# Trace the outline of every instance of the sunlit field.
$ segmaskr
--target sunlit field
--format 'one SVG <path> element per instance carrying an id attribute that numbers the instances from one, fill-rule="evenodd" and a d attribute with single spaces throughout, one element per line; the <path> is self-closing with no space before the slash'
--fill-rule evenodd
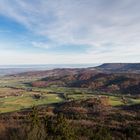
<path id="1" fill-rule="evenodd" d="M 25 84 L 31 81 L 31 80 L 35 80 L 38 78 L 34 79 L 28 79 L 20 78 L 22 79 L 16 78 L 1 78 L 0 83 L 0 113 L 12 112 L 17 111 L 35 106 L 46 105 L 44 106 L 50 105 L 54 105 L 55 103 L 59 103 L 74 100 L 82 100 L 90 98 L 109 97 L 109 104 L 114 107 L 126 105 L 131 105 L 140 103 L 140 98 L 136 98 L 133 96 L 127 96 L 119 94 L 107 93 L 102 92 L 94 91 L 90 89 L 82 88 L 77 88 L 59 87 L 55 86 L 43 88 L 31 87 L 27 84 Z M 37 98 L 36 95 L 40 95 Z"/>

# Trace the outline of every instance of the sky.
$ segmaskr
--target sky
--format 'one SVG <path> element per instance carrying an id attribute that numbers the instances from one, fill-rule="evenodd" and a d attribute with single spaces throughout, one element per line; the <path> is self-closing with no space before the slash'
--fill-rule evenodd
<path id="1" fill-rule="evenodd" d="M 134 63 L 135 62 L 140 62 L 140 0 L 0 0 L 0 65 L 17 64 L 77 64 L 82 63 L 87 64 L 91 63 L 126 62 Z"/>

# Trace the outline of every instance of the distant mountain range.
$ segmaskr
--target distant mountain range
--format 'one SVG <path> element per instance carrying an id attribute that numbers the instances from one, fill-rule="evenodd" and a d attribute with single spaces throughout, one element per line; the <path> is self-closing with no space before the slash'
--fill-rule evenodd
<path id="1" fill-rule="evenodd" d="M 0 76 L 9 75 L 23 73 L 30 72 L 32 73 L 33 71 L 33 73 L 37 71 L 37 74 L 39 70 L 40 71 L 43 73 L 42 71 L 46 71 L 56 69 L 63 69 L 63 68 L 67 69 L 72 68 L 70 69 L 74 68 L 72 69 L 81 68 L 94 67 L 100 64 L 96 64 L 96 63 L 94 64 L 46 64 L 40 65 L 42 64 L 38 65 L 40 64 L 36 65 L 0 65 Z"/>
<path id="2" fill-rule="evenodd" d="M 57 68 L 55 66 L 46 68 L 45 67 L 41 68 L 37 67 L 39 68 L 33 67 L 35 68 L 14 68 L 0 69 L 0 73 L 3 74 L 15 74 L 17 76 L 31 76 L 35 75 L 40 76 L 38 75 L 44 76 L 57 75 L 68 74 L 68 75 L 72 73 L 78 73 L 82 71 L 93 71 L 95 74 L 95 72 L 110 73 L 140 73 L 140 63 L 106 63 L 101 65 L 92 67 L 88 67 L 88 65 L 83 65 L 83 67 L 79 67 L 78 65 L 77 69 L 75 64 L 74 67 L 69 67 L 67 64 L 65 69 L 64 64 L 62 68 L 62 66 Z"/>
<path id="3" fill-rule="evenodd" d="M 54 85 L 57 86 L 75 87 L 90 88 L 96 90 L 108 92 L 117 92 L 127 94 L 140 94 L 140 63 L 107 63 L 96 67 L 82 68 L 62 68 L 50 70 L 36 71 L 32 71 L 11 75 L 12 76 L 17 77 L 21 77 L 23 76 L 25 78 L 32 77 L 30 78 L 35 77 L 40 80 L 29 83 L 31 86 L 36 87 L 45 87 Z"/>
<path id="4" fill-rule="evenodd" d="M 97 67 L 96 68 L 100 70 L 114 72 L 140 72 L 140 63 L 107 63 L 103 64 Z"/>

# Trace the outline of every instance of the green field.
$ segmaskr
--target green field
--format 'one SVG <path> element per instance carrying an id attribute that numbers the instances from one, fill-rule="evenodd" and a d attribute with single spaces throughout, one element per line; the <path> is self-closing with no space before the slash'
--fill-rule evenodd
<path id="1" fill-rule="evenodd" d="M 2 98 L 0 100 L 0 113 L 9 112 L 18 110 L 31 107 L 33 106 L 42 105 L 50 104 L 55 103 L 61 102 L 64 100 L 61 98 L 56 94 L 48 94 L 44 96 L 40 99 L 35 99 L 31 96 L 27 94 L 26 94 L 22 97 L 14 97 L 10 96 L 12 97 Z"/>
<path id="2" fill-rule="evenodd" d="M 114 106 L 129 105 L 136 104 L 140 103 L 140 98 L 135 98 L 131 96 L 123 96 L 120 94 L 115 94 L 99 92 L 84 88 L 78 88 L 58 87 L 54 86 L 52 87 L 42 88 L 28 87 L 30 86 L 24 83 L 26 83 L 37 79 L 32 79 L 30 78 L 25 80 L 25 78 L 18 79 L 16 78 L 2 78 L 0 81 L 0 113 L 3 113 L 15 111 L 31 107 L 33 106 L 53 104 L 54 103 L 64 102 L 66 100 L 77 100 L 91 98 L 97 98 L 100 96 L 108 96 L 110 105 Z M 41 98 L 37 99 L 34 98 L 35 93 L 36 94 L 40 94 L 41 96 Z M 29 88 L 33 89 L 30 91 L 28 91 Z M 125 103 L 124 101 L 123 99 L 125 99 Z"/>

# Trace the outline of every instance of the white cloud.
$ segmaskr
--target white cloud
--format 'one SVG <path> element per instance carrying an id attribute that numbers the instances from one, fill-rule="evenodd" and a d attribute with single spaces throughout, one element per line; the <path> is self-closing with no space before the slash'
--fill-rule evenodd
<path id="1" fill-rule="evenodd" d="M 38 47 L 47 48 L 52 47 L 56 45 L 60 46 L 64 44 L 69 44 L 91 46 L 91 47 L 86 54 L 76 55 L 74 59 L 64 54 L 63 56 L 54 56 L 50 55 L 49 58 L 44 53 L 40 58 L 47 58 L 51 60 L 58 63 L 59 59 L 63 62 L 65 58 L 66 63 L 71 61 L 76 62 L 84 62 L 89 63 L 91 58 L 94 62 L 101 61 L 134 61 L 138 61 L 140 53 L 140 4 L 139 0 L 101 0 L 46 0 L 48 1 L 42 0 L 39 1 L 35 0 L 27 1 L 29 0 L 1 0 L 0 5 L 0 14 L 8 17 L 24 25 L 28 29 L 34 33 L 43 37 L 47 37 L 52 43 L 48 43 L 33 41 L 32 44 L 34 47 Z"/>

